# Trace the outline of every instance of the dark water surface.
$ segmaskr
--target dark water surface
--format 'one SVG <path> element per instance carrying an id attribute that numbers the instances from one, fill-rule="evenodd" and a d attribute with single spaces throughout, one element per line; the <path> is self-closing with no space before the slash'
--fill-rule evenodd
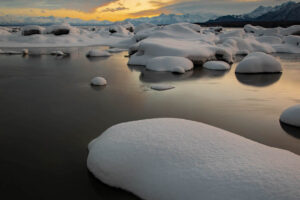
<path id="1" fill-rule="evenodd" d="M 141 119 L 161 117 L 172 117 L 189 119 L 206 123 L 222 128 L 263 144 L 291 151 L 300 155 L 299 129 L 279 124 L 279 117 L 283 110 L 290 106 L 300 103 L 300 55 L 277 55 L 283 64 L 284 70 L 282 74 L 262 75 L 240 75 L 236 76 L 234 72 L 235 64 L 229 72 L 219 72 L 206 70 L 199 68 L 182 75 L 146 71 L 143 67 L 127 66 L 126 52 L 118 53 L 109 58 L 101 58 L 87 59 L 84 54 L 92 47 L 64 49 L 72 53 L 64 58 L 47 55 L 14 56 L 0 55 L 0 199 L 123 199 L 138 199 L 129 193 L 106 186 L 89 174 L 86 167 L 87 149 L 88 143 L 106 129 L 115 124 L 122 122 Z M 94 88 L 89 85 L 90 80 L 96 76 L 104 76 L 108 82 L 107 87 Z M 162 92 L 150 90 L 150 86 L 157 83 L 174 85 L 175 89 Z M 47 51 L 53 51 L 36 48 L 32 52 Z"/>

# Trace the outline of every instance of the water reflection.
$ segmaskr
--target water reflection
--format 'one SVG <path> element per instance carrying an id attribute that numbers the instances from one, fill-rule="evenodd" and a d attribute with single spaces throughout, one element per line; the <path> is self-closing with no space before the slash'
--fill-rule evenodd
<path id="1" fill-rule="evenodd" d="M 283 130 L 290 135 L 298 139 L 300 139 L 300 128 L 298 127 L 288 125 L 282 122 L 280 122 L 280 124 Z"/>
<path id="2" fill-rule="evenodd" d="M 106 60 L 110 57 L 87 57 L 87 59 L 91 62 L 97 62 Z"/>
<path id="3" fill-rule="evenodd" d="M 239 82 L 245 85 L 248 85 L 258 87 L 265 87 L 273 84 L 277 82 L 280 78 L 282 74 L 281 73 L 271 74 L 239 74 L 235 73 L 236 77 Z"/>
<path id="4" fill-rule="evenodd" d="M 88 171 L 88 177 L 92 186 L 94 190 L 99 196 L 100 197 L 105 197 L 105 199 L 113 199 L 132 200 L 139 200 L 141 199 L 137 197 L 131 193 L 117 188 L 111 187 L 106 184 L 105 184 L 98 179 L 95 178 L 93 174 Z"/>
<path id="5" fill-rule="evenodd" d="M 162 82 L 179 81 L 193 80 L 203 78 L 210 78 L 208 79 L 216 78 L 220 78 L 224 76 L 228 71 L 220 71 L 203 69 L 202 67 L 195 67 L 194 69 L 183 74 L 174 73 L 166 72 L 158 72 L 147 70 L 144 66 L 128 65 L 128 67 L 131 71 L 135 71 L 140 72 L 140 76 L 139 78 L 142 82 L 149 83 L 158 83 Z"/>

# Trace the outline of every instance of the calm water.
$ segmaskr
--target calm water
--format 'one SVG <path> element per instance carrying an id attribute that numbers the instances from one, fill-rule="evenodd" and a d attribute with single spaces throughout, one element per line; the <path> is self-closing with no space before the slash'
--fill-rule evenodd
<path id="1" fill-rule="evenodd" d="M 183 75 L 177 75 L 170 73 L 160 73 L 147 71 L 142 67 L 130 67 L 126 65 L 128 58 L 123 57 L 128 53 L 118 53 L 107 59 L 100 58 L 90 59 L 86 58 L 85 54 L 90 48 L 72 48 L 64 49 L 72 54 L 67 57 L 61 58 L 49 55 L 15 56 L 0 55 L 0 195 L 0 199 L 121 199 L 138 199 L 132 195 L 123 191 L 108 187 L 95 179 L 89 173 L 86 167 L 87 144 L 104 130 L 117 123 L 140 119 L 160 117 L 172 117 L 189 119 L 207 123 L 228 130 L 245 137 L 267 145 L 291 151 L 300 155 L 300 129 L 280 125 L 279 116 L 285 108 L 300 103 L 300 55 L 277 55 L 283 64 L 284 70 L 283 74 L 263 75 L 234 75 L 235 64 L 229 72 L 216 72 L 198 68 Z M 89 81 L 96 76 L 104 76 L 108 82 L 108 86 L 104 88 L 94 88 L 89 85 Z M 149 89 L 150 85 L 161 83 L 171 84 L 177 88 L 172 90 L 160 92 Z M 54 50 L 38 49 L 31 49 L 35 52 L 41 51 L 45 52 Z"/>

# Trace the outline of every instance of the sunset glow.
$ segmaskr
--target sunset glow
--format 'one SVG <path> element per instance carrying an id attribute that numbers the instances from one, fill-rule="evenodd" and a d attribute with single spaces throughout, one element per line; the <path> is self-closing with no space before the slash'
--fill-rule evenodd
<path id="1" fill-rule="evenodd" d="M 213 0 L 209 1 L 205 0 L 163 0 L 159 1 L 153 0 L 90 0 L 84 1 L 84 6 L 82 1 L 70 1 L 64 0 L 60 1 L 56 0 L 41 0 L 43 1 L 30 0 L 25 2 L 18 0 L 4 0 L 0 2 L 0 16 L 9 15 L 17 16 L 46 17 L 51 16 L 65 18 L 65 17 L 74 18 L 78 18 L 84 20 L 96 20 L 103 21 L 101 20 L 117 21 L 129 18 L 150 17 L 160 15 L 161 13 L 168 14 L 184 14 L 192 12 L 201 13 L 205 12 L 210 13 L 223 14 L 230 11 L 231 12 L 240 13 L 246 10 L 250 10 L 259 4 L 270 5 L 279 2 L 274 0 L 227 0 L 223 1 L 219 0 Z"/>

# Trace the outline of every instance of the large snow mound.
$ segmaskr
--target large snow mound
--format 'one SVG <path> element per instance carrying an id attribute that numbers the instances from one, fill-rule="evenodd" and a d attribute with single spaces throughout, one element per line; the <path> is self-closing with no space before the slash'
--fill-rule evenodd
<path id="1" fill-rule="evenodd" d="M 191 70 L 193 67 L 193 63 L 188 59 L 183 57 L 167 56 L 164 56 L 160 57 L 156 57 L 149 60 L 146 66 L 147 69 L 154 71 L 166 71 L 180 73 L 184 73 L 187 71 Z"/>
<path id="2" fill-rule="evenodd" d="M 298 127 L 300 127 L 300 104 L 298 105 L 296 105 L 291 107 L 287 109 L 282 113 L 280 117 L 280 121 L 286 124 Z"/>
<path id="3" fill-rule="evenodd" d="M 88 169 L 99 179 L 109 185 L 127 190 L 146 200 L 181 200 L 210 199 L 221 200 L 228 199 L 251 200 L 298 200 L 300 195 L 299 185 L 300 179 L 300 157 L 290 152 L 266 146 L 226 131 L 202 123 L 180 119 L 150 119 L 119 124 L 110 128 L 89 144 L 89 154 L 87 160 Z"/>
<path id="4" fill-rule="evenodd" d="M 275 58 L 273 56 L 260 52 L 256 52 L 248 55 L 240 62 L 236 68 L 236 73 L 278 73 L 282 71 L 281 63 Z"/>
<path id="5" fill-rule="evenodd" d="M 206 62 L 203 66 L 204 68 L 212 70 L 226 70 L 230 69 L 230 65 L 228 63 L 221 61 L 210 61 Z"/>

